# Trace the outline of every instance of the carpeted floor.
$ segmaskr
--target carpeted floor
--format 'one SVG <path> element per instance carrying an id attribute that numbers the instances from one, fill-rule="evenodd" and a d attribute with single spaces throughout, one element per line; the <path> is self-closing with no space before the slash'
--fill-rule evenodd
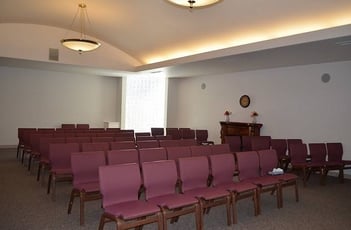
<path id="1" fill-rule="evenodd" d="M 262 195 L 262 215 L 254 217 L 253 213 L 252 202 L 248 200 L 238 201 L 238 224 L 226 227 L 225 209 L 221 207 L 211 209 L 210 213 L 205 216 L 205 229 L 269 230 L 278 229 L 291 230 L 304 229 L 332 230 L 330 229 L 346 230 L 351 228 L 351 181 L 346 179 L 344 184 L 340 184 L 335 177 L 329 177 L 326 186 L 319 186 L 319 177 L 315 175 L 311 177 L 307 187 L 303 189 L 301 180 L 299 185 L 300 202 L 295 203 L 293 188 L 284 189 L 284 206 L 281 210 L 276 208 L 275 198 L 268 194 Z M 46 192 L 46 187 L 36 181 L 35 173 L 37 166 L 33 166 L 33 170 L 30 174 L 26 169 L 16 158 L 16 153 L 14 149 L 0 149 L 0 229 L 13 230 L 59 230 L 63 229 L 68 230 L 79 229 L 83 230 L 98 229 L 99 220 L 102 210 L 100 201 L 86 202 L 86 224 L 82 228 L 79 224 L 79 203 L 76 199 L 73 207 L 72 214 L 66 214 L 71 187 L 69 183 L 59 183 L 57 187 L 57 197 L 54 203 Z M 192 214 L 181 218 L 174 224 L 168 224 L 170 230 L 180 229 L 178 230 L 195 229 L 195 223 Z M 104 230 L 115 229 L 114 223 L 105 224 Z M 156 229 L 156 225 L 146 225 L 143 230 Z"/>

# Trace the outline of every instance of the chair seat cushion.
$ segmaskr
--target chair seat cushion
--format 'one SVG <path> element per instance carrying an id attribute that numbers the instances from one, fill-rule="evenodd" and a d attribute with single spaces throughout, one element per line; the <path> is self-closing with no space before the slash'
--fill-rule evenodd
<path id="1" fill-rule="evenodd" d="M 58 175 L 68 175 L 72 174 L 72 170 L 70 169 L 65 168 L 63 169 L 52 169 L 52 173 Z"/>
<path id="2" fill-rule="evenodd" d="M 260 176 L 262 177 L 250 178 L 245 180 L 244 182 L 247 182 L 252 183 L 256 185 L 264 187 L 265 186 L 270 186 L 275 184 L 280 183 L 279 179 L 274 176 Z"/>
<path id="3" fill-rule="evenodd" d="M 294 174 L 290 173 L 285 173 L 283 174 L 274 176 L 280 180 L 285 181 L 295 180 L 298 179 L 298 176 Z"/>
<path id="4" fill-rule="evenodd" d="M 157 205 L 143 201 L 139 200 L 135 200 L 137 201 L 132 201 L 120 203 L 108 206 L 104 208 L 106 213 L 107 213 L 114 216 L 124 218 L 122 219 L 127 220 L 154 214 L 160 211 L 160 209 Z"/>
<path id="5" fill-rule="evenodd" d="M 75 182 L 74 187 L 74 189 L 76 189 L 80 191 L 84 190 L 86 192 L 92 192 L 99 191 L 100 189 L 99 182 L 92 182 L 88 183 L 82 183 L 76 184 Z"/>
<path id="6" fill-rule="evenodd" d="M 198 202 L 198 200 L 192 196 L 191 196 L 187 194 L 169 194 L 171 195 L 166 195 L 152 198 L 148 200 L 148 203 L 150 203 L 164 207 L 171 209 L 175 209 L 176 208 L 194 204 Z"/>
<path id="7" fill-rule="evenodd" d="M 220 188 L 207 187 L 205 188 L 199 188 L 186 191 L 185 194 L 195 197 L 200 198 L 204 198 L 202 199 L 209 200 L 214 199 L 222 197 L 229 195 L 229 193 L 226 189 Z"/>
<path id="8" fill-rule="evenodd" d="M 221 184 L 215 187 L 217 187 L 222 188 L 226 190 L 233 191 L 237 192 L 238 193 L 249 191 L 257 188 L 257 186 L 252 183 L 244 182 L 235 182 L 233 183 Z"/>

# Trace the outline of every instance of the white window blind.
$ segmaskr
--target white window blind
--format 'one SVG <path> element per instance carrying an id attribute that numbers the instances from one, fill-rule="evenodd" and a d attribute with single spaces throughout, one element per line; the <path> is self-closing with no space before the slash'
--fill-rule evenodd
<path id="1" fill-rule="evenodd" d="M 150 127 L 164 127 L 165 122 L 166 90 L 166 78 L 160 73 L 156 74 L 141 76 L 139 75 L 126 78 L 125 87 L 125 104 L 124 123 L 125 129 L 134 129 L 135 132 L 150 132 Z"/>

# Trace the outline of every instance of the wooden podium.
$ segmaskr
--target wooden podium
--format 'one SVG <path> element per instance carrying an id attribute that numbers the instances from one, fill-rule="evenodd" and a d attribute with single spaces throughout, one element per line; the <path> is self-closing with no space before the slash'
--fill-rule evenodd
<path id="1" fill-rule="evenodd" d="M 220 134 L 221 140 L 221 142 L 224 143 L 224 137 L 227 136 L 260 136 L 260 129 L 263 125 L 259 123 L 253 123 L 233 122 L 228 122 L 222 121 L 220 122 L 221 128 Z"/>

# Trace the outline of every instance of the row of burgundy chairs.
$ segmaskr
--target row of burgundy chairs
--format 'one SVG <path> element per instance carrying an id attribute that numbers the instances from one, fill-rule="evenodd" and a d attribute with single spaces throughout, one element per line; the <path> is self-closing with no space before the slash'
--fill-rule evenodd
<path id="1" fill-rule="evenodd" d="M 282 208 L 281 188 L 288 185 L 295 185 L 296 193 L 296 200 L 298 200 L 298 196 L 296 180 L 296 176 L 288 174 L 277 177 L 280 180 L 275 180 L 276 184 L 272 184 L 272 180 L 267 180 L 268 171 L 271 171 L 277 164 L 277 157 L 274 150 L 264 150 L 258 153 L 254 151 L 251 152 L 237 153 L 238 165 L 240 171 L 239 178 L 242 181 L 247 180 L 246 184 L 244 182 L 227 185 L 222 185 L 233 180 L 233 174 L 237 169 L 233 153 L 225 152 L 230 147 L 222 148 L 227 145 L 215 145 L 210 147 L 202 146 L 184 147 L 176 147 L 148 149 L 134 150 L 136 149 L 107 151 L 106 162 L 110 165 L 119 164 L 134 163 L 141 166 L 148 162 L 152 162 L 166 160 L 175 160 L 179 163 L 183 159 L 201 158 L 215 161 L 208 166 L 210 172 L 203 171 L 195 162 L 189 169 L 189 174 L 199 173 L 202 177 L 202 181 L 206 182 L 210 174 L 212 179 L 211 183 L 215 186 L 225 187 L 226 191 L 231 189 L 231 200 L 235 198 L 235 201 L 247 197 L 252 197 L 254 201 L 255 215 L 260 213 L 259 199 L 258 195 L 266 191 L 277 191 L 277 206 Z M 96 165 L 105 160 L 96 160 L 90 164 L 85 161 L 88 157 L 87 152 L 71 154 L 71 161 L 74 178 L 73 183 L 74 184 L 69 205 L 68 213 L 71 213 L 74 196 L 80 196 L 81 206 L 81 224 L 84 224 L 84 201 L 100 198 L 98 192 L 96 178 L 90 180 L 92 184 L 87 183 L 86 179 L 79 187 L 75 181 L 77 177 L 75 175 L 75 167 L 86 168 L 82 171 L 87 172 L 87 168 Z M 209 149 L 212 147 L 217 154 L 195 154 L 193 157 L 188 149 Z M 181 166 L 178 164 L 178 170 L 177 177 L 181 179 Z M 101 158 L 105 159 L 104 151 L 98 151 Z M 182 179 L 181 181 L 182 186 L 194 186 L 191 184 L 187 185 Z M 251 180 L 254 175 L 260 177 L 260 179 Z M 236 223 L 236 212 L 234 209 L 234 223 Z M 165 175 L 166 170 L 158 176 Z M 148 189 L 146 185 L 144 185 L 147 194 Z M 85 190 L 84 186 L 89 186 Z M 81 160 L 76 158 L 85 158 Z M 261 178 L 261 175 L 266 176 Z M 256 184 L 255 187 L 252 183 Z"/>
<path id="2" fill-rule="evenodd" d="M 102 194 L 104 213 L 101 217 L 99 229 L 103 229 L 105 222 L 115 221 L 118 226 L 125 225 L 134 227 L 148 223 L 156 222 L 165 229 L 167 228 L 167 217 L 172 217 L 171 213 L 175 210 L 180 211 L 185 203 L 195 213 L 197 229 L 203 229 L 203 213 L 211 207 L 225 204 L 227 211 L 227 221 L 228 227 L 232 222 L 237 223 L 236 201 L 243 198 L 253 198 L 255 215 L 260 214 L 260 196 L 263 191 L 277 191 L 277 207 L 282 208 L 282 188 L 289 185 L 295 185 L 296 201 L 298 201 L 297 177 L 292 174 L 285 174 L 278 176 L 267 175 L 271 171 L 274 164 L 278 163 L 275 150 L 261 150 L 263 151 L 238 152 L 236 155 L 240 172 L 238 181 L 233 181 L 233 173 L 235 169 L 235 159 L 232 153 L 181 158 L 176 161 L 168 160 L 161 161 L 143 162 L 140 168 L 136 163 L 112 165 L 99 167 L 100 190 Z M 145 189 L 145 201 L 138 199 L 138 193 L 142 183 Z M 178 175 L 181 182 L 180 194 L 175 193 Z M 153 218 L 141 223 L 137 220 L 144 216 L 152 216 Z M 194 204 L 194 200 L 189 198 L 196 198 L 200 208 L 199 214 Z M 208 188 L 207 177 L 212 176 L 211 184 Z M 190 201 L 184 202 L 184 195 Z M 123 175 L 133 175 L 127 178 Z M 137 204 L 138 209 L 132 209 Z M 163 221 L 159 222 L 161 214 Z M 231 209 L 233 213 L 231 218 Z"/>
<path id="3" fill-rule="evenodd" d="M 52 189 L 52 199 L 55 200 L 56 182 L 71 180 L 72 176 L 70 159 L 70 155 L 72 152 L 103 151 L 112 152 L 115 150 L 109 150 L 108 145 L 110 143 L 83 143 L 81 148 L 79 143 L 51 143 L 49 145 L 47 159 L 41 158 L 38 169 L 37 180 L 39 180 L 41 173 L 44 169 L 50 169 L 47 190 L 48 195 Z M 221 144 L 219 145 L 213 145 L 205 146 L 201 145 L 193 146 L 176 146 L 164 148 L 165 147 L 155 148 L 146 148 L 138 150 L 134 148 L 124 154 L 123 157 L 127 157 L 128 161 L 123 158 L 119 159 L 126 163 L 133 158 L 133 162 L 141 163 L 146 161 L 150 161 L 170 159 L 175 159 L 181 157 L 185 157 L 205 155 L 216 154 L 230 152 L 228 145 Z M 42 183 L 44 178 L 42 175 Z"/>
<path id="4" fill-rule="evenodd" d="M 339 170 L 339 180 L 342 184 L 344 180 L 344 169 L 351 169 L 351 160 L 343 160 L 343 149 L 341 143 L 311 143 L 307 144 L 301 143 L 299 144 L 291 144 L 290 147 L 289 154 L 291 161 L 291 167 L 302 172 L 303 181 L 305 187 L 307 181 L 309 177 L 312 172 L 319 172 L 320 176 L 320 183 L 324 186 L 327 175 L 330 170 Z"/>

